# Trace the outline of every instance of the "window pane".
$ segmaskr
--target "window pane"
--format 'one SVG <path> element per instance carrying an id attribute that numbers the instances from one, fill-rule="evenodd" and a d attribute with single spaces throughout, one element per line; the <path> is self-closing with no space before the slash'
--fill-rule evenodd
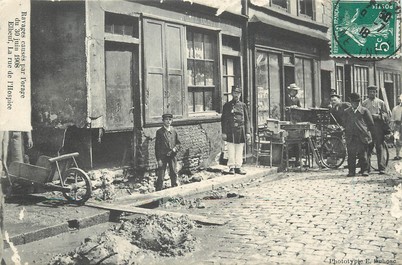
<path id="1" fill-rule="evenodd" d="M 231 93 L 232 87 L 232 86 L 236 85 L 234 83 L 234 78 L 232 77 L 228 77 L 228 86 L 226 92 Z"/>
<path id="2" fill-rule="evenodd" d="M 214 58 L 213 47 L 213 40 L 212 36 L 208 35 L 204 35 L 205 53 L 205 59 L 212 59 Z"/>
<path id="3" fill-rule="evenodd" d="M 195 85 L 194 78 L 195 78 L 194 67 L 194 61 L 192 60 L 188 60 L 187 63 L 187 76 L 188 80 L 187 84 L 190 86 Z"/>
<path id="4" fill-rule="evenodd" d="M 270 106 L 269 117 L 275 119 L 280 119 L 281 117 L 281 104 L 280 95 L 281 91 L 280 86 L 280 78 L 281 72 L 279 66 L 279 56 L 274 54 L 269 54 L 269 89 L 270 95 L 269 93 Z"/>
<path id="5" fill-rule="evenodd" d="M 131 36 L 133 36 L 133 25 L 125 25 L 124 28 L 124 35 Z"/>
<path id="6" fill-rule="evenodd" d="M 204 92 L 205 98 L 205 111 L 213 110 L 212 109 L 213 103 L 212 105 L 213 99 L 213 95 L 212 90 L 207 90 Z"/>
<path id="7" fill-rule="evenodd" d="M 305 106 L 306 108 L 311 107 L 313 107 L 313 79 L 312 64 L 312 60 L 304 59 L 304 78 L 305 82 L 304 86 L 305 96 Z"/>
<path id="8" fill-rule="evenodd" d="M 194 112 L 194 93 L 191 91 L 189 91 L 188 96 L 188 112 Z"/>
<path id="9" fill-rule="evenodd" d="M 194 33 L 194 46 L 195 58 L 198 59 L 203 59 L 204 57 L 203 37 L 203 34 L 198 33 Z"/>
<path id="10" fill-rule="evenodd" d="M 229 59 L 228 57 L 227 62 L 227 75 L 234 75 L 234 64 L 233 59 Z"/>
<path id="11" fill-rule="evenodd" d="M 287 9 L 287 0 L 272 0 L 272 4 L 274 4 L 286 9 Z"/>
<path id="12" fill-rule="evenodd" d="M 223 60 L 222 64 L 223 62 L 223 68 L 222 66 L 223 70 L 223 74 L 224 76 L 227 75 L 227 59 L 223 59 L 222 62 Z"/>
<path id="13" fill-rule="evenodd" d="M 204 61 L 195 61 L 195 84 L 198 86 L 204 86 L 205 84 L 205 76 L 204 71 L 205 73 Z"/>
<path id="14" fill-rule="evenodd" d="M 203 92 L 201 91 L 196 91 L 195 93 L 194 91 L 195 99 L 195 103 L 194 101 L 195 107 L 195 112 L 200 112 L 204 111 L 204 107 L 203 100 L 204 102 L 203 96 Z"/>
<path id="15" fill-rule="evenodd" d="M 190 58 L 194 58 L 194 48 L 193 44 L 194 46 L 193 39 L 193 33 L 191 32 L 187 32 L 187 57 Z"/>
<path id="16" fill-rule="evenodd" d="M 214 65 L 213 62 L 205 62 L 205 85 L 210 86 L 214 85 L 214 78 L 213 73 L 214 73 L 213 69 Z"/>
<path id="17" fill-rule="evenodd" d="M 113 33 L 113 25 L 107 25 L 106 23 L 105 28 L 105 32 L 108 33 Z"/>
<path id="18" fill-rule="evenodd" d="M 301 88 L 298 93 L 297 96 L 300 100 L 301 106 L 304 107 L 305 107 L 305 103 L 304 105 L 305 99 L 304 81 L 303 66 L 303 59 L 299 58 L 295 58 L 295 66 L 296 80 L 295 78 L 296 85 L 297 85 Z"/>
<path id="19" fill-rule="evenodd" d="M 269 95 L 268 62 L 268 58 L 267 53 L 257 52 L 256 57 L 256 64 L 257 64 L 256 68 L 257 98 L 258 120 L 258 124 L 264 124 L 269 116 Z"/>

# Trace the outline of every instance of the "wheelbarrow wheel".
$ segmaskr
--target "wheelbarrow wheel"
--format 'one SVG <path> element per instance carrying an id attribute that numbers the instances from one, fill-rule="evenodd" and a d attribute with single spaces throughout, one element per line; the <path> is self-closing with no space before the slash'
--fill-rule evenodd
<path id="1" fill-rule="evenodd" d="M 70 192 L 63 192 L 64 197 L 70 202 L 81 204 L 87 201 L 91 196 L 92 191 L 92 187 L 91 182 L 87 174 L 82 170 L 78 168 L 69 168 L 63 173 L 62 177 L 64 186 L 70 188 Z"/>

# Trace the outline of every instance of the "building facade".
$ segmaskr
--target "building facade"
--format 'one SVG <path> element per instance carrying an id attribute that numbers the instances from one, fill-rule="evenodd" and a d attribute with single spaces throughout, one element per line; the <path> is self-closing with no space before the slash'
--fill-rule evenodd
<path id="1" fill-rule="evenodd" d="M 380 96 L 386 99 L 392 108 L 401 90 L 401 61 L 389 59 L 376 62 L 369 62 L 356 59 L 330 59 L 330 46 L 332 9 L 330 0 L 262 0 L 210 1 L 204 0 L 178 1 L 42 1 L 32 0 L 32 119 L 35 148 L 31 155 L 35 157 L 40 154 L 54 155 L 58 152 L 79 151 L 81 164 L 87 168 L 122 166 L 130 165 L 147 170 L 155 169 L 154 140 L 156 131 L 161 125 L 161 114 L 171 112 L 174 116 L 174 124 L 184 145 L 178 159 L 185 168 L 198 168 L 212 164 L 222 150 L 220 115 L 223 104 L 230 99 L 230 89 L 233 84 L 243 88 L 243 100 L 249 107 L 254 127 L 265 122 L 267 118 L 284 119 L 286 87 L 295 82 L 301 89 L 298 95 L 304 108 L 327 106 L 331 89 L 336 89 L 346 101 L 350 92 L 360 92 L 364 98 L 367 85 L 376 84 L 381 88 Z"/>

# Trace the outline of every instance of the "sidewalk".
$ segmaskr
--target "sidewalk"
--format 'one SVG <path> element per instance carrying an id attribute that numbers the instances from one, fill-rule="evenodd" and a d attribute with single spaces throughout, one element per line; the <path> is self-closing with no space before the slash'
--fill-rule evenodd
<path id="1" fill-rule="evenodd" d="M 101 203 L 88 201 L 87 206 L 79 206 L 67 204 L 63 198 L 47 198 L 40 195 L 36 195 L 21 197 L 14 197 L 5 204 L 4 223 L 5 229 L 8 233 L 11 241 L 15 245 L 20 245 L 57 235 L 73 229 L 80 229 L 109 221 L 111 211 L 98 208 L 115 205 L 121 205 L 140 206 L 157 200 L 169 198 L 175 196 L 190 196 L 223 186 L 246 182 L 253 179 L 267 177 L 271 180 L 277 179 L 277 168 L 266 168 L 246 167 L 247 175 L 224 175 L 215 178 L 147 194 L 138 194 L 120 198 L 116 201 L 112 203 L 105 202 Z M 214 167 L 214 169 L 224 169 L 219 167 Z"/>

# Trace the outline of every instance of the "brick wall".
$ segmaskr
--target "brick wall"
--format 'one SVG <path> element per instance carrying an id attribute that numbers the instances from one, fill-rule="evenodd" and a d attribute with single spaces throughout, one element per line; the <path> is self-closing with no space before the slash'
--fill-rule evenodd
<path id="1" fill-rule="evenodd" d="M 191 125 L 174 126 L 178 133 L 179 139 L 183 145 L 177 156 L 179 163 L 178 164 L 179 169 L 191 170 L 191 171 L 206 167 L 214 163 L 216 156 L 220 153 L 222 145 L 220 123 L 216 122 L 214 123 L 210 123 Z M 152 170 L 156 168 L 155 149 L 155 135 L 158 128 L 143 128 L 142 130 L 137 132 L 139 136 L 138 161 L 139 166 L 144 168 L 147 170 Z"/>

